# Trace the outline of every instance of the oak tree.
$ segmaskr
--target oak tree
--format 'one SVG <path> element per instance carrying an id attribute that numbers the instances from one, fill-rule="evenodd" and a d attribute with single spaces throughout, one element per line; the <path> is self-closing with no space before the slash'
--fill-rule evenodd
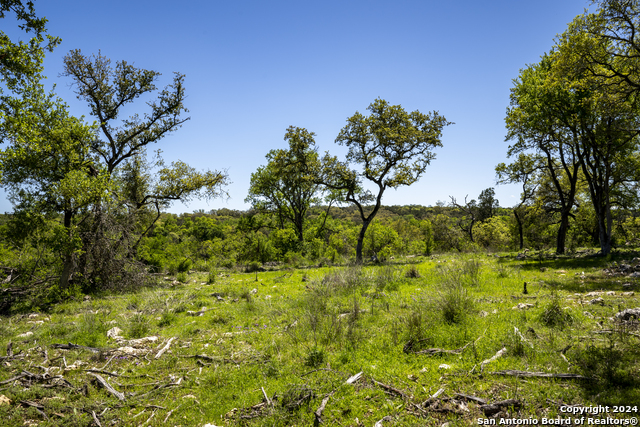
<path id="1" fill-rule="evenodd" d="M 435 156 L 433 149 L 442 146 L 441 139 L 443 128 L 451 123 L 434 111 L 425 115 L 417 110 L 410 113 L 406 112 L 400 105 L 390 105 L 387 101 L 378 98 L 367 108 L 370 113 L 369 117 L 357 112 L 347 120 L 347 124 L 340 132 L 335 142 L 344 146 L 348 149 L 345 161 L 341 161 L 327 153 L 323 159 L 323 170 L 322 181 L 327 188 L 343 192 L 343 200 L 356 205 L 362 224 L 356 247 L 356 263 L 363 263 L 363 243 L 366 231 L 379 210 L 384 192 L 389 188 L 395 189 L 401 186 L 407 186 L 417 182 Z M 363 188 L 364 179 L 373 184 L 375 193 Z M 374 206 L 366 206 L 372 202 Z"/>

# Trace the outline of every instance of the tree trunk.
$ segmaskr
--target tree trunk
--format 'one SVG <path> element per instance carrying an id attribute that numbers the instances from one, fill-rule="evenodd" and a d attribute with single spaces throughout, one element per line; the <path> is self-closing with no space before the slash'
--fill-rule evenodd
<path id="1" fill-rule="evenodd" d="M 569 227 L 569 217 L 568 212 L 563 211 L 561 214 L 561 219 L 560 226 L 558 231 L 557 240 L 556 254 L 560 255 L 565 253 L 565 248 L 566 238 Z"/>
<path id="2" fill-rule="evenodd" d="M 359 233 L 356 249 L 356 264 L 363 265 L 363 253 L 362 255 L 364 239 L 366 231 L 372 220 L 368 218 L 368 220 L 363 221 L 363 225 Z"/>
<path id="3" fill-rule="evenodd" d="M 62 273 L 60 277 L 59 284 L 60 288 L 64 290 L 68 289 L 71 278 L 75 270 L 76 266 L 75 257 L 73 251 L 69 253 L 65 254 Z M 63 224 L 66 230 L 70 238 L 71 236 L 71 232 L 72 212 L 69 210 L 65 210 L 64 215 L 64 220 Z"/>
<path id="4" fill-rule="evenodd" d="M 523 225 L 522 220 L 518 214 L 517 212 L 517 208 L 513 210 L 517 223 L 518 227 L 519 239 L 519 250 L 523 250 L 524 246 L 523 231 Z"/>

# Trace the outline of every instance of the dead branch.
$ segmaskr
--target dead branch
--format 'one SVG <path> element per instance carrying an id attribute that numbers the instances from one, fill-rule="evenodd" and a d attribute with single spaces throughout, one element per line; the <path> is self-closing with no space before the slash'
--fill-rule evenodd
<path id="1" fill-rule="evenodd" d="M 97 425 L 98 427 L 102 427 L 102 426 L 95 412 L 96 411 L 92 411 L 92 416 L 94 421 Z"/>
<path id="2" fill-rule="evenodd" d="M 484 405 L 487 403 L 485 400 L 474 396 L 458 393 L 454 393 L 454 396 L 462 399 L 467 401 L 471 401 L 479 404 Z"/>
<path id="3" fill-rule="evenodd" d="M 523 371 L 515 370 L 504 370 L 502 371 L 491 372 L 492 375 L 511 376 L 530 377 L 547 378 L 570 379 L 581 379 L 590 380 L 590 377 L 585 377 L 581 375 L 565 373 L 554 373 L 532 372 Z"/>
<path id="4" fill-rule="evenodd" d="M 172 410 L 168 412 L 164 420 L 163 419 L 163 424 L 166 424 L 167 421 L 170 416 L 183 405 L 182 403 Z"/>
<path id="5" fill-rule="evenodd" d="M 506 347 L 503 347 L 502 349 L 498 351 L 495 355 L 490 358 L 483 361 L 480 366 L 481 366 L 480 372 L 482 373 L 485 365 L 493 361 L 494 361 L 503 355 L 506 351 Z"/>
<path id="6" fill-rule="evenodd" d="M 70 350 L 75 349 L 86 350 L 91 351 L 96 353 L 101 352 L 109 351 L 113 351 L 113 349 L 104 349 L 84 346 L 70 343 L 66 343 L 68 344 L 52 344 L 51 347 L 53 348 L 65 350 Z"/>
<path id="7" fill-rule="evenodd" d="M 124 394 L 119 392 L 112 387 L 106 380 L 99 375 L 91 372 L 87 374 L 91 375 L 97 379 L 99 383 L 118 399 L 122 401 L 126 400 Z"/>
<path id="8" fill-rule="evenodd" d="M 491 404 L 481 405 L 480 408 L 482 409 L 486 416 L 490 416 L 494 415 L 507 408 L 512 407 L 516 410 L 522 406 L 522 403 L 516 399 L 509 399 L 507 400 L 495 402 Z"/>
<path id="9" fill-rule="evenodd" d="M 399 396 L 403 398 L 404 399 L 413 399 L 402 391 L 386 384 L 380 382 L 374 379 L 371 380 L 377 385 L 382 388 L 389 394 L 394 394 Z"/>
<path id="10" fill-rule="evenodd" d="M 403 348 L 403 352 L 407 354 L 421 354 L 430 355 L 449 354 L 458 355 L 462 353 L 471 343 L 469 343 L 462 347 L 457 349 L 452 350 L 437 348 L 431 348 L 423 350 L 414 350 L 414 349 L 418 343 L 425 341 L 425 339 L 416 341 L 412 339 L 407 342 Z"/>
<path id="11" fill-rule="evenodd" d="M 393 417 L 389 416 L 385 416 L 374 424 L 374 427 L 383 427 L 383 422 L 388 421 L 392 421 L 393 419 Z"/>
<path id="12" fill-rule="evenodd" d="M 323 423 L 322 416 L 322 414 L 329 400 L 336 390 L 335 390 L 331 392 L 322 400 L 320 407 L 319 405 L 318 409 L 314 412 L 314 426 L 316 427 Z"/>
<path id="13" fill-rule="evenodd" d="M 173 338 L 170 338 L 165 346 L 156 354 L 155 359 L 159 359 L 169 348 L 171 345 L 171 344 L 175 338 L 176 337 L 171 337 Z"/>

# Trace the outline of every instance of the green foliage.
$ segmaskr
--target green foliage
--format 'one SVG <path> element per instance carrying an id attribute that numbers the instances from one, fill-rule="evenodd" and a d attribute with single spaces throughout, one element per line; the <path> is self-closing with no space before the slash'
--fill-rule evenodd
<path id="1" fill-rule="evenodd" d="M 574 320 L 572 315 L 566 310 L 562 308 L 560 299 L 557 293 L 553 293 L 551 296 L 551 301 L 547 304 L 545 306 L 539 317 L 539 321 L 543 324 L 550 327 L 557 327 L 562 328 L 572 324 Z"/>
<path id="2" fill-rule="evenodd" d="M 366 117 L 357 112 L 347 120 L 347 124 L 336 138 L 336 142 L 349 149 L 344 163 L 326 153 L 322 161 L 322 181 L 330 189 L 341 192 L 342 200 L 356 205 L 363 223 L 356 248 L 356 262 L 363 263 L 362 245 L 368 227 L 380 209 L 382 196 L 386 188 L 396 188 L 406 185 L 411 185 L 419 179 L 435 156 L 432 150 L 443 145 L 440 141 L 442 129 L 450 123 L 436 112 L 425 114 L 415 111 L 409 114 L 399 105 L 392 105 L 381 99 L 376 99 L 368 108 L 372 115 Z M 378 186 L 378 192 L 376 196 L 362 189 L 362 182 L 365 178 Z M 366 213 L 362 206 L 373 201 L 377 201 L 372 210 Z M 362 168 L 362 174 L 352 167 Z"/>

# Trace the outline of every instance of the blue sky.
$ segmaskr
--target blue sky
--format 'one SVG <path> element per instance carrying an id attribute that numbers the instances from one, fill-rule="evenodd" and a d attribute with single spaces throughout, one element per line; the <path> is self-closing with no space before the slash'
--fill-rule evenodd
<path id="1" fill-rule="evenodd" d="M 175 204 L 170 210 L 177 213 L 221 208 L 244 209 L 251 173 L 266 162 L 265 156 L 270 149 L 287 147 L 283 137 L 288 126 L 295 125 L 315 132 L 319 150 L 343 156 L 344 150 L 333 142 L 348 118 L 357 111 L 365 113 L 368 105 L 379 97 L 410 110 L 437 111 L 455 124 L 446 128 L 436 158 L 418 183 L 384 193 L 384 205 L 414 204 L 433 205 L 440 200 L 476 198 L 482 190 L 495 185 L 495 165 L 507 161 L 504 120 L 512 81 L 526 64 L 539 61 L 540 55 L 551 48 L 555 36 L 565 30 L 568 23 L 590 5 L 587 0 L 491 1 L 286 1 L 187 1 L 139 0 L 98 2 L 91 0 L 40 0 L 35 2 L 39 14 L 49 18 L 49 33 L 63 38 L 62 44 L 46 58 L 45 73 L 76 115 L 88 115 L 88 107 L 75 99 L 68 78 L 60 77 L 63 56 L 71 49 L 81 49 L 86 55 L 100 52 L 114 61 L 123 59 L 135 65 L 163 73 L 158 86 L 169 84 L 174 70 L 186 74 L 187 105 L 191 119 L 180 130 L 156 144 L 168 162 L 179 159 L 199 169 L 226 169 L 230 177 L 229 199 Z M 519 186 L 498 186 L 495 192 L 502 207 L 517 204 Z M 0 199 L 0 210 L 10 211 L 10 202 Z M 146 106 L 141 103 L 135 111 L 143 114 Z"/>

